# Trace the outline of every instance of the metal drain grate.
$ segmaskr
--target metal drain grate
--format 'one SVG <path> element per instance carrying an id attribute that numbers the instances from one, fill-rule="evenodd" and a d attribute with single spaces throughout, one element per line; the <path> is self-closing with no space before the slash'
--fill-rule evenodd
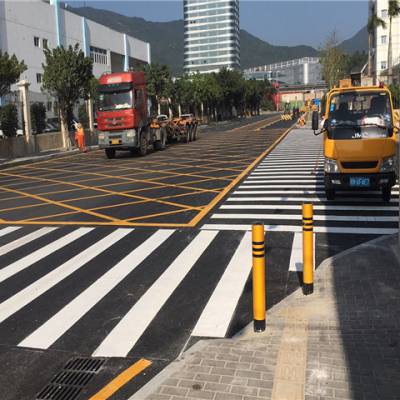
<path id="1" fill-rule="evenodd" d="M 76 399 L 80 392 L 99 371 L 105 362 L 105 359 L 79 358 L 76 358 L 68 361 L 64 368 L 53 377 L 48 385 L 36 396 L 36 400 L 72 400 Z"/>

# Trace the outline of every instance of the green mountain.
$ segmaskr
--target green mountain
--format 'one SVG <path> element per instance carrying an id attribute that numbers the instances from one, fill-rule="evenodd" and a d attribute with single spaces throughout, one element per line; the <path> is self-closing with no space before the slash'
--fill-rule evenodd
<path id="1" fill-rule="evenodd" d="M 166 22 L 151 22 L 142 18 L 125 16 L 111 11 L 87 7 L 75 8 L 68 6 L 68 10 L 116 30 L 150 43 L 152 55 L 152 61 L 168 65 L 174 75 L 182 74 L 184 47 L 183 43 L 184 31 L 184 24 L 182 20 Z M 318 56 L 318 51 L 312 47 L 303 45 L 297 46 L 276 46 L 262 40 L 242 29 L 240 33 L 241 49 L 241 67 L 246 68 L 308 56 Z M 341 44 L 344 50 L 351 53 L 363 46 L 361 50 L 365 47 L 364 33 L 362 29 L 358 34 Z"/>
<path id="2" fill-rule="evenodd" d="M 340 48 L 344 51 L 349 54 L 352 54 L 358 51 L 359 52 L 368 52 L 368 35 L 367 26 L 366 26 L 361 29 L 352 37 L 344 41 L 340 44 Z"/>

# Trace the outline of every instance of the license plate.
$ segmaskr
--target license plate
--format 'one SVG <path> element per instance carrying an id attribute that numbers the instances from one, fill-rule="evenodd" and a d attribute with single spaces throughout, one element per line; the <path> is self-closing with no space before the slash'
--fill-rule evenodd
<path id="1" fill-rule="evenodd" d="M 369 187 L 370 185 L 370 179 L 367 177 L 350 177 L 350 186 L 353 187 Z"/>
<path id="2" fill-rule="evenodd" d="M 111 142 L 112 145 L 119 144 L 120 143 L 119 139 L 112 139 Z"/>

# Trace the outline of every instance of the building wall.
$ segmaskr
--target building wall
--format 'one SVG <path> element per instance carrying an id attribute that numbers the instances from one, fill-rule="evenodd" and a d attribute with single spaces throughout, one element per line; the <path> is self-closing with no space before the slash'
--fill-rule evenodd
<path id="1" fill-rule="evenodd" d="M 301 59 L 291 60 L 280 63 L 256 67 L 244 70 L 244 74 L 247 79 L 265 79 L 277 81 L 289 85 L 300 85 L 322 83 L 321 66 L 318 58 L 312 58 L 306 57 Z"/>
<path id="2" fill-rule="evenodd" d="M 51 99 L 42 93 L 39 74 L 43 74 L 42 64 L 45 60 L 43 51 L 44 45 L 43 40 L 47 41 L 48 47 L 52 48 L 58 45 L 55 12 L 55 6 L 41 0 L 33 0 L 29 1 L 0 1 L 0 50 L 16 55 L 18 59 L 23 60 L 29 68 L 20 76 L 30 82 L 31 100 L 47 101 Z M 84 28 L 86 31 L 87 49 L 94 59 L 93 68 L 94 75 L 98 77 L 104 72 L 119 71 L 124 67 L 119 64 L 113 67 L 111 52 L 119 56 L 118 60 L 123 59 L 125 52 L 124 35 L 107 27 L 90 20 L 81 17 L 69 11 L 59 8 L 60 22 L 60 37 L 61 45 L 66 46 L 78 44 L 83 50 L 84 44 Z M 129 64 L 140 63 L 147 63 L 149 59 L 148 44 L 132 37 L 127 36 L 127 52 L 130 58 Z"/>
<path id="3" fill-rule="evenodd" d="M 187 73 L 219 71 L 222 67 L 233 68 L 240 68 L 239 18 L 239 0 L 215 0 L 217 1 L 203 0 L 184 0 L 184 39 L 185 45 L 184 68 Z"/>
<path id="4" fill-rule="evenodd" d="M 373 65 L 379 79 L 382 71 L 387 70 L 389 33 L 389 17 L 387 16 L 388 4 L 388 0 L 370 0 L 369 5 L 370 15 L 371 13 L 371 7 L 377 15 L 384 20 L 386 24 L 386 28 L 378 27 L 375 32 L 374 37 L 374 56 Z M 392 21 L 392 45 L 393 65 L 398 65 L 400 62 L 400 17 L 395 17 Z M 386 77 L 381 77 L 380 80 L 386 80 Z"/>

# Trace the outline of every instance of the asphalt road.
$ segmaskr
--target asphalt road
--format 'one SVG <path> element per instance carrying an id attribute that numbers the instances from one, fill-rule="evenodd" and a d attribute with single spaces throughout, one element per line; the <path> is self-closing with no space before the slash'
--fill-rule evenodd
<path id="1" fill-rule="evenodd" d="M 272 116 L 203 130 L 197 142 L 173 145 L 163 152 L 154 152 L 144 158 L 123 155 L 108 161 L 100 151 L 0 170 L 0 218 L 4 221 L 0 231 L 0 356 L 4 369 L 0 379 L 3 400 L 43 398 L 52 391 L 56 399 L 79 400 L 88 399 L 123 371 L 134 365 L 129 378 L 110 400 L 126 399 L 195 341 L 205 337 L 229 337 L 251 322 L 251 241 L 249 227 L 254 220 L 262 220 L 266 224 L 267 304 L 268 309 L 300 286 L 301 274 L 301 254 L 299 250 L 300 206 L 303 201 L 312 200 L 316 207 L 316 265 L 328 256 L 395 229 L 397 199 L 384 206 L 374 193 L 352 199 L 352 195 L 346 195 L 333 204 L 328 204 L 319 189 L 321 144 L 306 131 L 287 131 L 291 124 Z M 138 367 L 144 358 L 151 363 L 142 370 Z"/>

